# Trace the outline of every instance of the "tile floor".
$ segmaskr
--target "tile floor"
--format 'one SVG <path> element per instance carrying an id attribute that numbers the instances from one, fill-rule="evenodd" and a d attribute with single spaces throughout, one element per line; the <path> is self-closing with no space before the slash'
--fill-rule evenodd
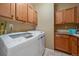
<path id="1" fill-rule="evenodd" d="M 67 54 L 62 52 L 61 52 L 54 50 L 56 51 L 46 48 L 44 55 L 45 56 L 71 56 Z"/>

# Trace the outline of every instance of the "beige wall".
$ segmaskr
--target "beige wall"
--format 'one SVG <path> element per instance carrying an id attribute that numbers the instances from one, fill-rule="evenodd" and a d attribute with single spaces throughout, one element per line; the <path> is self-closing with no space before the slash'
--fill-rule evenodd
<path id="1" fill-rule="evenodd" d="M 35 7 L 38 12 L 38 23 L 37 30 L 44 31 L 46 35 L 46 47 L 49 48 L 53 49 L 54 45 L 54 34 L 53 36 L 54 32 L 54 4 L 48 3 L 50 4 L 44 3 L 43 4 L 41 3 L 37 4 L 33 4 L 34 8 Z"/>
<path id="2" fill-rule="evenodd" d="M 70 8 L 75 6 L 79 6 L 79 3 L 56 3 L 55 6 L 56 10 L 60 10 Z"/>
<path id="3" fill-rule="evenodd" d="M 17 21 L 19 22 L 15 21 L 12 21 L 12 19 L 4 18 L 5 17 L 0 17 L 0 22 L 3 21 L 1 22 L 6 21 L 7 24 L 6 29 L 6 33 L 15 32 L 21 32 L 30 30 L 34 30 L 36 28 L 34 27 L 33 26 L 29 24 L 25 24 L 21 22 Z M 13 28 L 14 29 L 10 30 L 10 24 L 14 25 L 13 26 Z"/>

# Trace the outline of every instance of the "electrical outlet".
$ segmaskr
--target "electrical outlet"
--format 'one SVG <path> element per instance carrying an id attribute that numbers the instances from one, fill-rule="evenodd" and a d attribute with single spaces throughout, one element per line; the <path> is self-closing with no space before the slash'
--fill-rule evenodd
<path id="1" fill-rule="evenodd" d="M 10 33 L 13 29 L 13 24 L 9 24 L 9 31 Z"/>

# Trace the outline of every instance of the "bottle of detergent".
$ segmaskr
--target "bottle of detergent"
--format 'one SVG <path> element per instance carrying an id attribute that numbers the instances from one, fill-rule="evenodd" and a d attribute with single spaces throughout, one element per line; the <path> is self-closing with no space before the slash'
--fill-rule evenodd
<path id="1" fill-rule="evenodd" d="M 68 34 L 72 35 L 77 33 L 77 29 L 71 28 L 69 29 L 68 29 L 67 33 L 68 31 Z"/>

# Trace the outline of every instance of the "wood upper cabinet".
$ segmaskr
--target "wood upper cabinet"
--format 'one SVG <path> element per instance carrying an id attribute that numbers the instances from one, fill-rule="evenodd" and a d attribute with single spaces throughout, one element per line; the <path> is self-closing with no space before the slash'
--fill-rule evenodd
<path id="1" fill-rule="evenodd" d="M 10 18 L 15 19 L 22 22 L 27 22 L 31 24 L 37 25 L 37 12 L 33 7 L 31 4 L 21 3 L 0 3 L 0 16 L 6 17 Z"/>
<path id="2" fill-rule="evenodd" d="M 55 15 L 56 19 L 56 24 L 62 24 L 63 22 L 63 11 L 62 10 L 60 11 L 56 11 L 56 17 Z"/>
<path id="3" fill-rule="evenodd" d="M 10 3 L 0 3 L 0 16 L 11 18 L 13 17 L 13 13 L 12 15 L 13 11 L 12 8 L 13 10 L 13 5 Z"/>
<path id="4" fill-rule="evenodd" d="M 71 52 L 72 55 L 77 56 L 77 38 L 73 36 L 70 36 L 70 48 L 69 48 Z"/>
<path id="5" fill-rule="evenodd" d="M 69 38 L 69 37 L 65 35 L 56 35 L 55 40 L 55 49 L 63 51 L 69 53 L 69 40 L 68 42 Z"/>
<path id="6" fill-rule="evenodd" d="M 74 8 L 65 9 L 64 12 L 64 21 L 62 22 L 67 23 L 74 23 L 75 21 L 75 8 L 73 7 Z"/>
<path id="7" fill-rule="evenodd" d="M 33 21 L 34 25 L 37 25 L 37 11 L 35 9 L 34 12 L 33 17 L 34 17 Z"/>
<path id="8" fill-rule="evenodd" d="M 34 14 L 34 11 L 32 5 L 28 4 L 28 22 L 33 24 L 34 19 L 34 15 L 33 17 Z"/>
<path id="9" fill-rule="evenodd" d="M 15 12 L 16 18 L 16 20 L 23 21 L 21 22 L 26 22 L 27 20 L 27 4 L 21 3 L 16 3 L 15 8 L 16 6 L 15 10 L 16 14 Z"/>
<path id="10" fill-rule="evenodd" d="M 78 22 L 79 20 L 78 21 L 79 17 L 78 14 L 79 16 L 79 10 L 78 12 L 79 8 L 77 8 L 77 13 L 76 11 L 76 7 L 72 7 L 74 8 L 63 9 L 65 10 L 60 10 L 56 11 L 56 24 L 69 23 L 75 23 L 76 22 L 76 18 Z M 77 14 L 77 18 L 76 16 Z"/>

